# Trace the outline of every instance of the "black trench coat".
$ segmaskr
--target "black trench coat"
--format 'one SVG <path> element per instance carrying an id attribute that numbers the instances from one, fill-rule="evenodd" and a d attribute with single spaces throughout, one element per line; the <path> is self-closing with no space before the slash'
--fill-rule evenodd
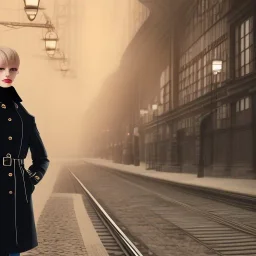
<path id="1" fill-rule="evenodd" d="M 32 249 L 38 245 L 37 236 L 34 218 L 32 200 L 31 196 L 36 186 L 41 180 L 45 174 L 49 165 L 46 151 L 36 125 L 35 121 L 35 117 L 29 114 L 20 102 L 14 102 L 10 103 L 4 102 L 0 102 L 0 255 L 4 255 L 4 253 L 14 253 L 23 252 Z M 3 166 L 3 158 L 9 153 L 13 159 L 26 159 L 29 147 L 31 152 L 32 164 L 27 170 L 24 165 L 17 160 L 13 160 L 14 163 L 10 166 Z M 26 172 L 30 170 L 30 175 Z"/>

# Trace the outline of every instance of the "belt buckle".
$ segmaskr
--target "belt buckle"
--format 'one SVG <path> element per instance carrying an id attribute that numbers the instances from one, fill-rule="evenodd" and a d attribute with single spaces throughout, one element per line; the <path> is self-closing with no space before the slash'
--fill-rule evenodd
<path id="1" fill-rule="evenodd" d="M 11 166 L 12 164 L 11 154 L 10 156 L 9 152 L 6 157 L 3 157 L 3 166 Z M 6 161 L 7 159 L 7 163 L 6 165 Z"/>

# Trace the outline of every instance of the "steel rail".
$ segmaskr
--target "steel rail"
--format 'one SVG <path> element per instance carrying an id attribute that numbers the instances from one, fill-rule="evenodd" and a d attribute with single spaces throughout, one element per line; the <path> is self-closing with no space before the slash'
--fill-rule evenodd
<path id="1" fill-rule="evenodd" d="M 143 256 L 139 250 L 136 247 L 130 240 L 116 224 L 111 218 L 108 214 L 93 196 L 89 191 L 81 182 L 72 171 L 69 171 L 77 181 L 86 193 L 88 196 L 94 207 L 102 218 L 105 220 L 107 224 L 110 228 L 113 233 L 114 233 L 121 243 L 122 245 L 125 249 L 129 256 Z"/>
<path id="2" fill-rule="evenodd" d="M 220 224 L 231 227 L 232 228 L 254 236 L 256 237 L 256 228 L 249 226 L 245 224 L 234 221 L 231 219 L 224 218 L 213 213 L 211 213 L 206 210 L 202 210 L 197 208 L 197 207 L 189 205 L 188 203 L 184 203 L 180 201 L 180 199 L 167 198 L 166 196 L 162 197 L 159 193 L 155 192 L 153 193 L 157 195 L 164 199 L 168 199 L 168 201 L 183 207 L 192 212 L 195 212 L 203 216 Z M 191 185 L 181 184 L 175 184 L 176 187 L 181 187 L 184 189 L 196 189 L 200 190 L 204 192 L 213 192 L 203 187 L 198 188 Z M 230 193 L 227 191 L 224 191 L 220 192 L 220 196 L 227 195 L 231 196 L 230 195 L 234 196 L 235 193 L 230 192 Z M 244 198 L 250 198 L 250 199 L 255 201 L 256 199 L 255 197 L 246 196 L 238 194 L 239 198 L 239 199 Z M 216 200 L 217 194 L 215 190 L 216 195 L 212 197 L 208 196 L 204 196 L 203 193 L 199 195 L 208 199 L 212 199 Z M 116 173 L 120 176 L 123 176 L 130 175 L 130 173 L 122 173 L 113 171 Z M 169 181 L 161 180 L 157 180 L 161 182 L 169 183 Z M 238 207 L 240 206 L 236 203 L 234 203 L 229 203 Z M 149 177 L 143 176 L 147 179 Z M 223 200 L 219 200 L 217 201 L 221 201 Z M 137 176 L 139 175 L 134 175 Z"/>

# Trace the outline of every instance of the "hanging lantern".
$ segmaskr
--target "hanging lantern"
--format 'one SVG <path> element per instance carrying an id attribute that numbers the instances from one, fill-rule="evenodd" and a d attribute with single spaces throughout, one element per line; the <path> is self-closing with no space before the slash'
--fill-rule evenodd
<path id="1" fill-rule="evenodd" d="M 69 70 L 69 67 L 68 69 L 69 65 L 68 60 L 65 56 L 65 54 L 61 51 L 59 50 L 58 52 L 61 57 L 60 66 L 60 70 L 64 72 Z"/>
<path id="2" fill-rule="evenodd" d="M 45 37 L 44 41 L 45 39 L 45 48 L 47 53 L 49 57 L 53 57 L 55 53 L 57 45 L 58 38 L 57 34 L 53 31 L 50 31 L 46 33 Z"/>
<path id="3" fill-rule="evenodd" d="M 68 65 L 68 61 L 65 57 L 60 63 L 60 67 L 61 71 L 65 71 L 64 72 L 69 70 Z"/>
<path id="4" fill-rule="evenodd" d="M 38 12 L 40 0 L 24 0 L 24 5 L 25 5 L 24 9 L 26 13 L 29 20 L 32 21 L 35 19 Z"/>

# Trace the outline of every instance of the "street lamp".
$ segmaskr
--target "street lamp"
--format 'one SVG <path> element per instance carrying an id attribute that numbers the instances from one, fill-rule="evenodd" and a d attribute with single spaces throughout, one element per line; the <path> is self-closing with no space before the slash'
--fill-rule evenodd
<path id="1" fill-rule="evenodd" d="M 158 105 L 157 104 L 153 104 L 152 106 L 152 110 L 154 110 L 154 111 L 158 109 Z"/>
<path id="2" fill-rule="evenodd" d="M 47 32 L 44 39 L 42 40 L 45 40 L 45 48 L 47 53 L 49 57 L 53 57 L 55 53 L 57 45 L 58 37 L 58 36 L 55 32 L 50 30 L 50 31 Z"/>
<path id="3" fill-rule="evenodd" d="M 212 63 L 212 71 L 214 75 L 218 75 L 216 74 L 221 73 L 222 69 L 222 60 L 213 60 Z"/>
<path id="4" fill-rule="evenodd" d="M 158 169 L 157 168 L 158 160 L 158 151 L 157 153 L 158 145 L 158 113 L 156 113 L 156 129 L 155 144 L 155 149 L 154 154 L 155 152 L 154 159 L 154 168 Z M 157 112 L 158 108 L 158 104 L 154 104 L 152 105 L 153 115 L 153 120 L 155 116 L 155 112 Z"/>
<path id="5" fill-rule="evenodd" d="M 26 13 L 29 20 L 32 21 L 35 19 L 38 12 L 40 0 L 24 0 L 24 5 L 25 5 L 24 9 Z"/>
<path id="6" fill-rule="evenodd" d="M 142 159 L 142 155 L 143 155 L 143 159 L 146 165 L 146 170 L 149 162 L 148 159 L 149 158 L 148 155 L 149 149 L 148 144 L 149 142 L 147 138 L 148 138 L 146 134 L 144 132 L 143 126 L 147 121 L 148 114 L 148 110 L 146 109 L 140 109 L 140 120 L 139 124 L 140 130 L 139 149 L 140 159 Z M 145 118 L 146 116 L 146 120 Z"/>
<path id="7" fill-rule="evenodd" d="M 140 115 L 142 116 L 146 114 L 147 112 L 148 114 L 148 110 L 144 109 L 140 109 Z"/>
<path id="8" fill-rule="evenodd" d="M 210 109 L 206 114 L 205 112 L 201 114 L 200 115 L 198 121 L 198 129 L 196 129 L 196 136 L 197 146 L 199 149 L 199 157 L 198 170 L 197 177 L 199 178 L 204 177 L 204 147 L 203 149 L 204 143 L 204 135 L 203 130 L 205 126 L 206 120 L 212 118 L 212 124 L 211 145 L 211 163 L 213 166 L 214 150 L 214 141 L 213 116 L 213 112 L 215 108 L 213 106 L 213 98 L 215 94 L 215 102 L 217 102 L 216 107 L 218 107 L 217 96 L 217 89 L 215 81 L 215 77 L 222 72 L 222 66 L 223 62 L 219 59 L 214 59 L 216 60 L 212 60 L 212 73 L 210 77 L 211 77 L 210 92 L 211 93 L 210 98 Z"/>
<path id="9" fill-rule="evenodd" d="M 222 60 L 213 60 L 212 63 L 212 73 L 214 77 L 214 78 L 211 85 L 211 108 L 210 113 L 212 116 L 212 127 L 211 146 L 211 161 L 212 167 L 213 169 L 214 161 L 214 122 L 215 116 L 213 115 L 214 111 L 214 110 L 218 109 L 219 103 L 218 105 L 217 92 L 217 87 L 216 85 L 217 79 L 214 79 L 218 77 L 216 76 L 222 72 Z M 214 98 L 214 102 L 216 102 L 216 106 L 213 102 L 213 96 Z"/>
<path id="10" fill-rule="evenodd" d="M 217 82 L 215 78 L 219 74 L 222 72 L 222 60 L 213 60 L 212 63 L 212 74 L 214 78 L 215 79 L 211 79 L 211 107 L 212 107 L 213 101 L 212 103 L 213 95 L 217 96 L 216 89 L 217 89 L 216 82 Z M 217 100 L 217 97 L 214 99 Z M 211 112 L 212 112 L 212 108 L 211 108 Z M 215 94 L 213 92 L 214 90 Z"/>
<path id="11" fill-rule="evenodd" d="M 141 122 L 142 125 L 144 123 L 144 119 L 145 115 L 149 114 L 148 113 L 148 110 L 144 109 L 140 109 L 140 117 L 142 121 Z"/>
<path id="12" fill-rule="evenodd" d="M 61 57 L 60 60 L 61 60 L 60 63 L 60 67 L 61 71 L 65 72 L 64 73 L 69 70 L 69 64 L 68 60 L 65 56 L 64 52 L 63 52 L 59 50 L 57 51 Z"/>
<path id="13" fill-rule="evenodd" d="M 68 62 L 67 58 L 64 57 L 62 61 L 61 60 L 60 65 L 61 71 L 65 72 L 69 70 L 68 63 Z"/>

